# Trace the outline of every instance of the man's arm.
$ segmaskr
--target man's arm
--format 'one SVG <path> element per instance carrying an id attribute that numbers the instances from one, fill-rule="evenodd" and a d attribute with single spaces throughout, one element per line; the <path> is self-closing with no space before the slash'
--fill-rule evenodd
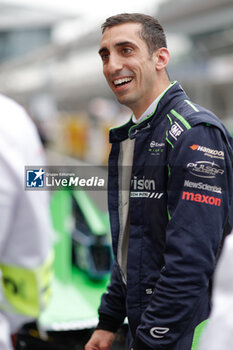
<path id="1" fill-rule="evenodd" d="M 107 292 L 103 294 L 101 300 L 101 304 L 98 310 L 99 314 L 99 322 L 96 329 L 93 334 L 89 341 L 85 346 L 85 350 L 108 350 L 111 346 L 115 336 L 116 331 L 120 327 L 124 320 L 126 316 L 125 303 L 125 298 L 124 287 L 122 284 L 121 278 L 116 263 L 115 263 L 112 270 L 111 277 L 111 281 L 108 287 Z"/>
<path id="2" fill-rule="evenodd" d="M 98 329 L 96 330 L 95 330 L 87 344 L 85 346 L 85 350 L 108 350 L 110 349 L 114 339 L 115 335 L 115 333 L 104 330 Z"/>
<path id="3" fill-rule="evenodd" d="M 121 279 L 121 277 L 116 263 L 115 263 L 112 270 L 111 277 L 111 281 L 108 287 L 107 292 L 103 294 L 101 300 L 101 304 L 98 310 L 99 314 L 99 323 L 96 328 L 109 331 L 115 333 L 120 326 L 123 322 L 126 316 L 125 301 L 125 288 Z"/>
<path id="4" fill-rule="evenodd" d="M 0 310 L 0 327 L 1 331 L 0 332 L 0 349 L 3 350 L 13 350 L 13 349 L 10 338 L 10 333 L 9 324 L 7 320 L 4 315 L 3 315 Z"/>

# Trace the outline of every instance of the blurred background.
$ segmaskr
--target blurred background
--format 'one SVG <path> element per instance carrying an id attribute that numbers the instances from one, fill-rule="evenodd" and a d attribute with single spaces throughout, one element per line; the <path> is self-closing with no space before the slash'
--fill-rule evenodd
<path id="1" fill-rule="evenodd" d="M 109 152 L 108 139 L 109 127 L 120 124 L 129 118 L 131 112 L 118 104 L 103 78 L 101 61 L 97 54 L 100 37 L 100 25 L 108 15 L 129 11 L 140 11 L 158 17 L 168 35 L 168 46 L 171 52 L 171 59 L 168 69 L 171 79 L 179 81 L 192 100 L 214 111 L 233 132 L 233 101 L 232 97 L 233 77 L 233 0 L 169 0 L 150 0 L 125 2 L 120 0 L 115 4 L 103 0 L 96 2 L 88 0 L 82 2 L 70 0 L 64 2 L 56 1 L 0 0 L 0 91 L 20 102 L 27 110 L 36 123 L 47 148 L 57 153 L 71 156 L 95 164 L 105 164 Z"/>
<path id="2" fill-rule="evenodd" d="M 143 12 L 158 18 L 167 33 L 168 45 L 171 55 L 168 71 L 171 79 L 179 81 L 191 99 L 216 113 L 233 134 L 233 0 L 120 0 L 113 2 L 102 0 L 97 1 L 59 0 L 0 0 L 0 92 L 14 99 L 24 106 L 36 124 L 48 155 L 48 164 L 67 165 L 90 164 L 98 166 L 106 165 L 109 151 L 108 132 L 110 127 L 120 125 L 130 118 L 130 110 L 118 104 L 104 79 L 102 72 L 102 63 L 98 55 L 99 43 L 101 36 L 100 26 L 109 15 L 125 12 Z M 26 349 L 82 349 L 90 333 L 84 333 L 77 346 L 77 331 L 90 330 L 97 324 L 97 309 L 100 297 L 108 282 L 111 261 L 109 225 L 107 214 L 106 191 L 89 194 L 78 191 L 71 193 L 59 191 L 51 196 L 51 215 L 56 236 L 55 241 L 55 278 L 53 298 L 49 308 L 41 317 L 39 324 L 50 332 L 50 342 L 43 341 L 30 324 L 19 335 L 17 350 Z M 121 333 L 117 344 L 114 349 L 123 349 Z M 66 332 L 76 332 L 72 336 Z"/>

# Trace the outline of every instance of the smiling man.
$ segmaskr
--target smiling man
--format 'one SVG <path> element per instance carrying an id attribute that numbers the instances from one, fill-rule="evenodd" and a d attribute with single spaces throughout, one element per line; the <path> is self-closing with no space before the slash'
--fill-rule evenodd
<path id="1" fill-rule="evenodd" d="M 166 42 L 164 34 L 161 32 L 159 24 L 157 30 L 161 37 L 158 46 L 149 49 L 143 37 L 140 35 L 141 27 L 141 23 L 130 23 L 123 25 L 119 25 L 109 28 L 104 31 L 99 52 L 103 62 L 103 71 L 108 84 L 115 94 L 119 102 L 131 108 L 136 118 L 140 117 L 151 104 L 154 100 L 156 95 L 158 96 L 171 84 L 164 68 L 167 66 L 169 59 L 169 53 L 165 46 Z"/>
<path id="2" fill-rule="evenodd" d="M 210 311 L 210 283 L 222 242 L 227 230 L 232 224 L 232 139 L 220 120 L 211 112 L 191 102 L 178 83 L 170 81 L 166 68 L 169 61 L 169 54 L 163 29 L 157 20 L 152 17 L 141 14 L 120 14 L 107 19 L 102 27 L 103 33 L 99 51 L 103 64 L 103 72 L 110 87 L 120 103 L 130 108 L 133 113 L 126 125 L 110 130 L 110 140 L 112 147 L 109 159 L 109 184 L 108 195 L 114 257 L 115 261 L 108 290 L 102 297 L 99 309 L 99 323 L 90 340 L 86 345 L 85 350 L 110 350 L 116 332 L 127 316 L 130 333 L 129 349 L 140 350 L 194 350 L 197 343 L 197 337 L 204 325 Z"/>

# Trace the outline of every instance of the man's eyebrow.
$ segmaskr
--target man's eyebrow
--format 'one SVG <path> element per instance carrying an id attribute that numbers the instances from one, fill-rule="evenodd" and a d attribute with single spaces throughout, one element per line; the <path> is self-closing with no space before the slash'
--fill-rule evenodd
<path id="1" fill-rule="evenodd" d="M 124 41 L 122 42 L 117 43 L 113 46 L 117 47 L 127 45 L 131 45 L 135 46 L 135 44 L 129 41 Z"/>
<path id="2" fill-rule="evenodd" d="M 136 46 L 133 42 L 129 41 L 121 41 L 123 42 L 119 42 L 114 45 L 114 47 L 118 47 L 127 45 Z M 108 51 L 107 47 L 105 47 L 101 48 L 98 52 L 100 56 L 102 52 L 104 52 Z"/>
<path id="3" fill-rule="evenodd" d="M 101 48 L 98 52 L 100 56 L 102 52 L 104 52 L 108 51 L 107 47 L 105 47 Z"/>

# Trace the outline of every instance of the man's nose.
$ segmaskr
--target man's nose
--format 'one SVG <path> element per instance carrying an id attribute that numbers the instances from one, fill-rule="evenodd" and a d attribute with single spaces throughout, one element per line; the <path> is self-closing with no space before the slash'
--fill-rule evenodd
<path id="1" fill-rule="evenodd" d="M 114 74 L 115 73 L 123 68 L 123 63 L 119 56 L 112 54 L 114 55 L 110 55 L 108 65 L 108 71 L 110 74 Z"/>

